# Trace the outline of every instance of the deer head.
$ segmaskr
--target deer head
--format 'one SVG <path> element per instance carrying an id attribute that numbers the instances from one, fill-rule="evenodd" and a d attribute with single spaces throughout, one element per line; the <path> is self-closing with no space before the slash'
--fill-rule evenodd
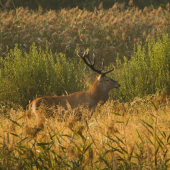
<path id="1" fill-rule="evenodd" d="M 103 72 L 102 72 L 104 65 L 104 61 L 102 61 L 102 65 L 100 69 L 98 69 L 94 67 L 95 63 L 95 56 L 93 53 L 93 60 L 92 64 L 89 58 L 89 51 L 88 49 L 86 53 L 86 50 L 83 54 L 79 52 L 77 52 L 77 55 L 83 60 L 85 64 L 91 68 L 91 69 L 99 74 L 100 74 L 95 81 L 92 86 L 89 90 L 92 93 L 99 98 L 105 101 L 106 100 L 108 99 L 108 93 L 111 89 L 115 88 L 119 88 L 120 86 L 120 84 L 112 79 L 106 76 L 106 74 L 112 72 L 114 69 L 114 65 L 110 70 Z"/>
<path id="2" fill-rule="evenodd" d="M 91 68 L 91 69 L 99 74 L 100 74 L 97 79 L 100 83 L 104 83 L 103 82 L 107 85 L 104 86 L 109 90 L 113 88 L 117 88 L 120 87 L 120 84 L 112 79 L 106 76 L 107 73 L 109 73 L 114 70 L 114 66 L 112 67 L 113 68 L 105 72 L 102 72 L 104 65 L 104 61 L 102 61 L 102 65 L 100 69 L 94 68 L 95 62 L 95 56 L 93 53 L 93 62 L 92 64 L 89 58 L 89 53 L 88 51 L 90 50 L 87 50 L 87 53 L 86 51 L 82 54 L 79 52 L 77 52 L 77 54 L 82 60 L 83 58 L 84 63 Z"/>

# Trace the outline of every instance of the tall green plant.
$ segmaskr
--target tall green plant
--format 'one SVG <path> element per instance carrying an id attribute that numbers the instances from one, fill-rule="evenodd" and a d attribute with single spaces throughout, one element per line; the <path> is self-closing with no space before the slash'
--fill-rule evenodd
<path id="1" fill-rule="evenodd" d="M 10 51 L 4 59 L 1 58 L 0 79 L 1 79 L 0 84 L 0 101 L 8 101 L 12 102 L 17 103 L 25 107 L 29 102 L 31 100 L 38 96 L 51 95 L 61 95 L 66 93 L 71 93 L 83 89 L 85 84 L 84 81 L 84 76 L 83 71 L 81 67 L 81 63 L 78 63 L 76 59 L 70 60 L 66 59 L 65 55 L 60 53 L 53 56 L 47 46 L 46 51 L 39 49 L 33 44 L 30 50 L 29 54 L 22 54 L 22 51 L 18 49 L 18 46 L 15 47 L 15 49 Z"/>
<path id="2" fill-rule="evenodd" d="M 117 59 L 117 63 L 118 69 L 116 75 L 115 73 L 115 78 L 121 85 L 121 89 L 120 87 L 119 91 L 115 91 L 114 94 L 111 95 L 117 98 L 121 98 L 124 101 L 132 101 L 136 96 L 140 97 L 144 97 L 145 95 L 152 94 L 156 93 L 158 90 L 163 89 L 169 87 L 170 77 L 170 72 L 169 74 L 170 66 L 170 38 L 168 38 L 168 34 L 164 34 L 160 39 L 159 35 L 156 40 L 154 39 L 153 39 L 149 42 L 145 46 L 137 45 L 137 48 L 134 48 L 134 53 L 131 58 L 132 59 L 128 61 L 126 57 L 124 57 L 123 68 L 119 57 Z"/>

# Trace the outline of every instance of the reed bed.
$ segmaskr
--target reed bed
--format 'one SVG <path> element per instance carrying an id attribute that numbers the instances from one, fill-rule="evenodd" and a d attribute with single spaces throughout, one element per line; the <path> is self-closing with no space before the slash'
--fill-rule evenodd
<path id="1" fill-rule="evenodd" d="M 55 118 L 46 118 L 46 110 L 39 110 L 39 115 L 37 120 L 30 110 L 25 111 L 18 107 L 20 106 L 14 106 L 19 109 L 12 109 L 2 103 L 0 111 L 1 118 L 0 122 L 1 126 L 0 134 L 1 138 L 0 147 L 0 167 L 19 169 L 93 169 L 169 169 L 170 152 L 169 143 L 170 137 L 169 124 L 170 120 L 169 116 L 170 108 L 170 103 L 166 96 L 150 95 L 143 99 L 137 98 L 132 103 L 121 103 L 112 100 L 107 102 L 102 108 L 98 108 L 90 119 L 87 119 L 88 111 L 84 108 L 79 108 L 79 112 L 81 112 L 82 120 L 78 122 L 76 115 L 76 110 L 69 110 L 68 112 L 71 117 L 67 118 L 64 115 L 62 119 L 59 119 L 59 111 L 54 111 L 55 115 Z"/>
<path id="2" fill-rule="evenodd" d="M 40 8 L 36 11 L 21 7 L 15 10 L 7 11 L 0 11 L 0 55 L 5 56 L 9 49 L 14 48 L 16 43 L 19 44 L 19 48 L 24 52 L 28 52 L 33 42 L 44 50 L 47 44 L 54 54 L 56 51 L 57 53 L 61 52 L 66 54 L 66 57 L 73 57 L 75 49 L 84 49 L 88 47 L 97 55 L 99 59 L 103 58 L 107 58 L 106 64 L 115 61 L 117 55 L 130 57 L 133 52 L 134 43 L 138 43 L 141 44 L 156 36 L 157 32 L 163 33 L 164 32 L 170 32 L 169 25 L 170 21 L 169 14 L 170 16 L 169 2 L 164 10 L 161 6 L 157 9 L 152 6 L 146 7 L 142 10 L 135 7 L 133 3 L 129 3 L 129 7 L 125 8 L 124 4 L 115 3 L 114 6 L 107 10 L 103 10 L 102 4 L 92 12 L 85 10 L 87 9 L 82 10 L 77 7 L 69 10 L 63 9 L 56 11 L 44 11 Z"/>

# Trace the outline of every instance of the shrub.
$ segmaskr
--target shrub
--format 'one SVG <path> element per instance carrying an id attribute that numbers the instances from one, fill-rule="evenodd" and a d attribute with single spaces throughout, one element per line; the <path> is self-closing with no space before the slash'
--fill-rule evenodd
<path id="1" fill-rule="evenodd" d="M 168 34 L 164 34 L 161 39 L 158 35 L 157 40 L 153 39 L 147 44 L 145 46 L 141 47 L 141 45 L 137 45 L 137 48 L 135 47 L 136 52 L 132 55 L 131 60 L 128 61 L 126 57 L 124 57 L 124 63 L 122 68 L 121 62 L 118 57 L 117 61 L 118 69 L 115 78 L 121 85 L 121 86 L 120 90 L 115 92 L 114 97 L 115 95 L 118 99 L 119 97 L 124 101 L 131 101 L 136 97 L 143 97 L 146 95 L 155 93 L 161 89 L 165 89 L 169 88 L 170 76 L 169 69 L 170 71 L 170 48 L 169 50 L 170 44 L 170 38 L 168 38 Z"/>
<path id="2" fill-rule="evenodd" d="M 72 61 L 66 60 L 65 55 L 61 54 L 61 53 L 53 55 L 46 46 L 46 51 L 39 49 L 33 44 L 30 49 L 29 54 L 22 54 L 22 51 L 18 49 L 18 46 L 16 45 L 15 49 L 10 51 L 3 60 L 1 57 L 0 80 L 1 78 L 0 85 L 0 101 L 8 101 L 12 102 L 17 103 L 25 107 L 30 101 L 36 97 L 47 95 L 61 95 L 65 93 L 71 93 L 83 89 L 85 85 L 83 77 L 83 72 L 81 67 L 81 63 L 78 63 L 76 59 L 73 58 Z"/>
<path id="3" fill-rule="evenodd" d="M 10 51 L 4 59 L 1 59 L 1 65 L 0 76 L 1 80 L 0 85 L 0 101 L 8 101 L 20 104 L 25 107 L 30 101 L 36 97 L 50 95 L 61 95 L 66 93 L 66 90 L 69 93 L 85 89 L 87 85 L 84 72 L 82 68 L 82 64 L 77 62 L 77 57 L 72 59 L 73 60 L 66 59 L 64 55 L 60 53 L 56 55 L 52 55 L 48 48 L 44 51 L 40 49 L 38 50 L 34 44 L 30 49 L 29 54 L 22 55 L 21 49 L 20 51 L 16 45 L 15 49 Z M 117 60 L 117 68 L 115 71 L 114 79 L 121 84 L 121 88 L 111 91 L 111 99 L 119 99 L 122 101 L 132 101 L 136 97 L 143 97 L 149 94 L 153 94 L 161 90 L 168 89 L 170 80 L 169 69 L 170 71 L 170 50 L 169 52 L 170 40 L 168 34 L 164 34 L 161 39 L 158 35 L 157 41 L 153 39 L 144 46 L 138 45 L 134 49 L 135 52 L 130 60 L 124 57 L 123 65 L 118 56 Z"/>

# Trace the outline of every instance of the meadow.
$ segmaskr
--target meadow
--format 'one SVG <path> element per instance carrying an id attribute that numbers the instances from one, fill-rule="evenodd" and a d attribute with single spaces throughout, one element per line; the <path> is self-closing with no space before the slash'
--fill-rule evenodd
<path id="1" fill-rule="evenodd" d="M 21 8 L 14 10 L 0 12 L 0 26 L 1 30 L 0 47 L 0 150 L 0 169 L 145 169 L 169 169 L 170 154 L 169 149 L 170 140 L 169 123 L 169 117 L 170 105 L 169 100 L 170 64 L 170 17 L 169 4 L 164 8 L 153 9 L 153 6 L 145 7 L 143 11 L 130 4 L 127 9 L 121 4 L 116 4 L 111 8 L 105 11 L 101 5 L 92 12 L 81 10 L 77 7 L 69 10 L 63 9 L 57 11 L 43 11 L 40 7 L 38 11 Z M 107 70 L 114 64 L 115 68 L 112 74 L 107 75 L 121 84 L 121 88 L 112 90 L 109 101 L 100 108 L 96 108 L 94 115 L 90 118 L 89 111 L 85 108 L 70 109 L 63 115 L 61 109 L 51 111 L 56 116 L 50 119 L 45 109 L 40 108 L 38 119 L 28 108 L 28 103 L 36 97 L 50 95 L 64 95 L 87 89 L 91 86 L 96 76 L 76 55 L 77 50 L 84 51 L 86 47 L 90 49 L 90 56 L 95 53 L 97 68 L 101 63 L 103 57 Z M 77 120 L 77 114 L 81 114 L 82 120 Z"/>
<path id="2" fill-rule="evenodd" d="M 37 120 L 35 117 L 29 110 L 25 111 L 21 108 L 15 110 L 6 106 L 1 108 L 1 119 L 0 121 L 1 127 L 0 136 L 1 134 L 0 156 L 1 158 L 0 165 L 2 169 L 25 169 L 169 169 L 170 151 L 169 147 L 170 143 L 169 119 L 170 104 L 166 97 L 161 98 L 157 95 L 152 95 L 143 99 L 137 98 L 132 103 L 121 103 L 117 101 L 113 101 L 108 102 L 99 110 L 97 109 L 91 120 L 87 119 L 89 112 L 84 108 L 79 109 L 81 112 L 83 119 L 81 122 L 76 120 L 76 110 L 69 110 L 67 116 L 69 115 L 69 117 L 59 117 L 57 112 L 53 111 L 58 115 L 54 118 L 46 118 L 45 110 L 39 110 L 40 115 Z M 3 113 L 7 113 L 9 117 L 4 114 Z"/>

